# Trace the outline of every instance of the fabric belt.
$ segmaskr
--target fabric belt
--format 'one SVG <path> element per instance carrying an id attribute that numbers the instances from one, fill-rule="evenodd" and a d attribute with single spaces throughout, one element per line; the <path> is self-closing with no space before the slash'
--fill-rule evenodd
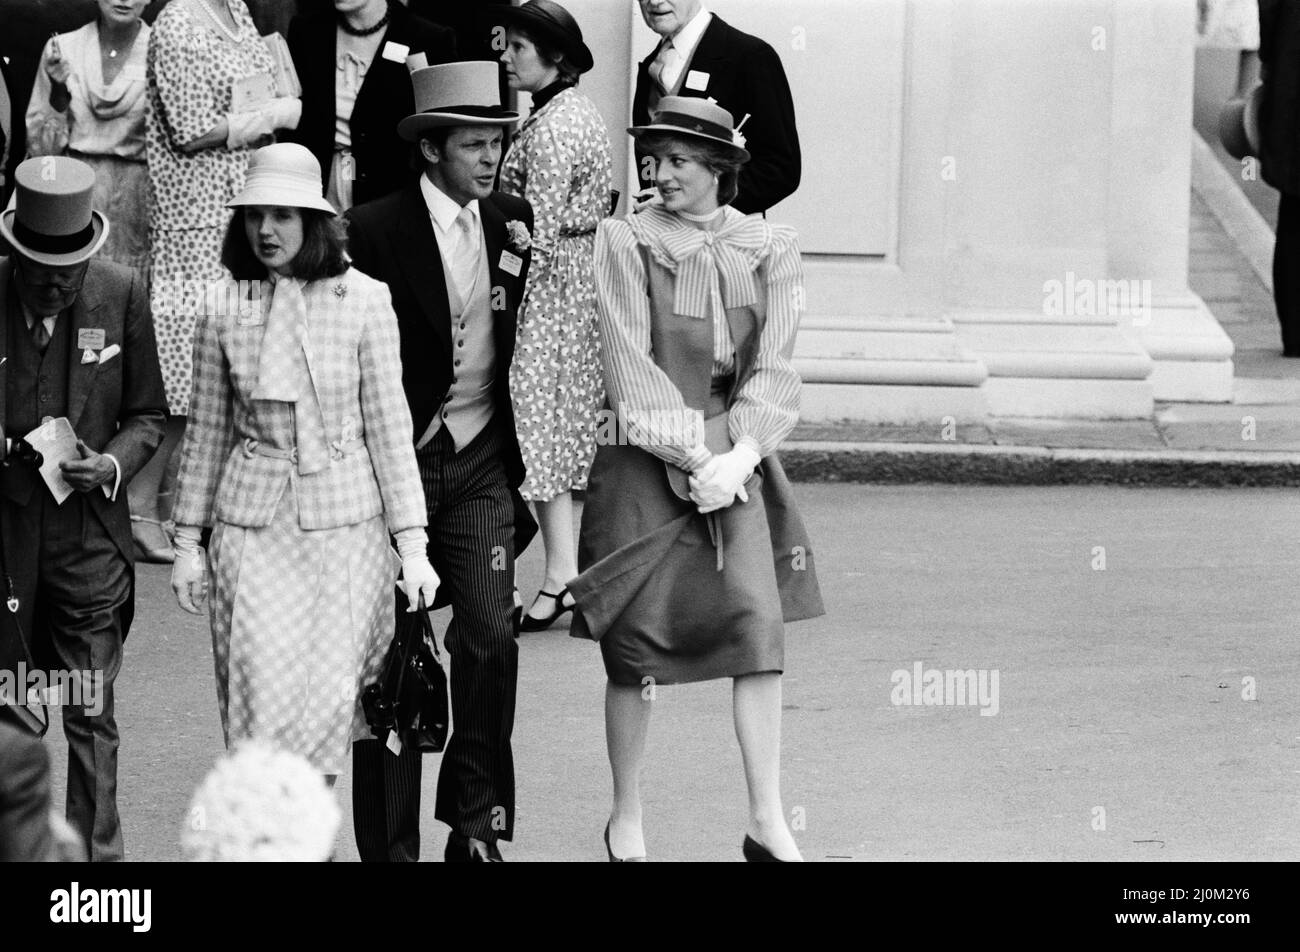
<path id="1" fill-rule="evenodd" d="M 244 438 L 243 443 L 243 454 L 249 458 L 258 456 L 289 461 L 296 464 L 298 458 L 297 447 L 284 448 L 268 446 L 253 438 Z M 365 447 L 364 439 L 358 438 L 347 441 L 335 441 L 329 446 L 331 460 L 342 459 L 357 452 Z"/>

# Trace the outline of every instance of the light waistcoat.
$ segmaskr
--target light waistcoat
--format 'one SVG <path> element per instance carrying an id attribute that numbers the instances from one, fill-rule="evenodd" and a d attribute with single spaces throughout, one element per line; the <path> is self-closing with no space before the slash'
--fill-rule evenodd
<path id="1" fill-rule="evenodd" d="M 446 280 L 451 326 L 453 380 L 442 407 L 419 443 L 423 448 L 445 424 L 458 453 L 483 430 L 493 415 L 492 387 L 495 377 L 496 363 L 491 302 L 491 282 L 485 241 L 481 240 L 478 258 L 478 273 L 468 299 L 462 298 L 454 275 L 448 275 Z"/>

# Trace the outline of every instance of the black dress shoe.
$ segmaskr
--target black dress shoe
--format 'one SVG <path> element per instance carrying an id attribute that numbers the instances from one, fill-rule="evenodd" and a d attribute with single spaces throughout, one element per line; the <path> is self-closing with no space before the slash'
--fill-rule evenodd
<path id="1" fill-rule="evenodd" d="M 562 615 L 573 610 L 573 605 L 568 606 L 564 605 L 564 599 L 569 593 L 566 586 L 558 593 L 551 593 L 543 590 L 538 593 L 539 598 L 543 596 L 551 598 L 555 601 L 555 610 L 549 616 L 537 617 L 528 614 L 522 615 L 521 630 L 525 632 L 534 632 L 548 629 L 557 622 Z"/>
<path id="2" fill-rule="evenodd" d="M 763 845 L 746 834 L 743 844 L 742 850 L 746 862 L 785 862 L 776 857 Z"/>
<path id="3" fill-rule="evenodd" d="M 495 842 L 473 840 L 457 832 L 453 831 L 449 836 L 444 853 L 444 861 L 448 863 L 469 862 L 505 862 Z"/>

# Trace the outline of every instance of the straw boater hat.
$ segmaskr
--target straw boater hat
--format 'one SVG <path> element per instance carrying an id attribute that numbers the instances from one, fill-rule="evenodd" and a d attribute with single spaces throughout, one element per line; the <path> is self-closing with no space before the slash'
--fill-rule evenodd
<path id="1" fill-rule="evenodd" d="M 226 205 L 230 208 L 255 205 L 293 207 L 317 210 L 333 214 L 335 210 L 323 196 L 322 176 L 319 162 L 307 148 L 297 143 L 278 143 L 258 149 L 249 160 L 244 189 Z"/>
<path id="2" fill-rule="evenodd" d="M 440 127 L 472 125 L 509 125 L 518 121 L 518 113 L 506 109 L 500 104 L 498 64 L 490 61 L 471 61 L 437 65 L 416 69 L 411 74 L 417 113 L 403 119 L 398 126 L 398 133 L 405 140 L 414 142 L 425 129 Z"/>
<path id="3" fill-rule="evenodd" d="M 16 188 L 11 206 L 0 214 L 0 235 L 23 257 L 47 266 L 64 267 L 78 264 L 91 258 L 103 244 L 109 233 L 109 223 L 101 213 L 92 209 L 92 195 L 96 176 L 90 166 L 76 159 L 60 156 L 43 156 L 26 160 L 16 168 L 14 178 Z"/>
<path id="4" fill-rule="evenodd" d="M 751 155 L 745 148 L 746 140 L 739 130 L 733 127 L 733 115 L 713 100 L 694 97 L 667 96 L 660 99 L 649 125 L 629 127 L 628 132 L 636 139 L 646 134 L 663 133 L 678 137 L 699 139 L 727 146 L 738 161 L 747 162 Z"/>
<path id="5" fill-rule="evenodd" d="M 504 7 L 492 13 L 495 18 L 507 25 L 519 27 L 542 41 L 553 45 L 580 74 L 592 69 L 594 62 L 593 56 L 583 40 L 581 29 L 572 15 L 562 6 L 552 0 L 531 0 L 519 7 Z"/>

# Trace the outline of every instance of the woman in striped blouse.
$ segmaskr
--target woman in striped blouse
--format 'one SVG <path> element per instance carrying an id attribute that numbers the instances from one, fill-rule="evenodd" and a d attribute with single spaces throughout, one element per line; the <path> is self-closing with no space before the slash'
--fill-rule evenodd
<path id="1" fill-rule="evenodd" d="M 649 125 L 629 130 L 655 159 L 660 201 L 623 220 L 605 220 L 598 229 L 595 256 L 602 357 L 609 410 L 600 425 L 579 542 L 580 576 L 568 586 L 577 604 L 573 634 L 599 640 L 608 677 L 605 719 L 615 798 L 605 840 L 610 859 L 644 857 L 638 784 L 653 694 L 657 686 L 732 677 L 735 722 L 749 789 L 750 819 L 743 850 L 747 860 L 800 860 L 780 804 L 779 765 L 784 623 L 824 614 L 809 542 L 775 450 L 797 422 L 800 381 L 790 361 L 802 302 L 802 264 L 794 231 L 726 207 L 736 194 L 738 170 L 749 156 L 728 112 L 706 99 L 665 97 Z"/>

